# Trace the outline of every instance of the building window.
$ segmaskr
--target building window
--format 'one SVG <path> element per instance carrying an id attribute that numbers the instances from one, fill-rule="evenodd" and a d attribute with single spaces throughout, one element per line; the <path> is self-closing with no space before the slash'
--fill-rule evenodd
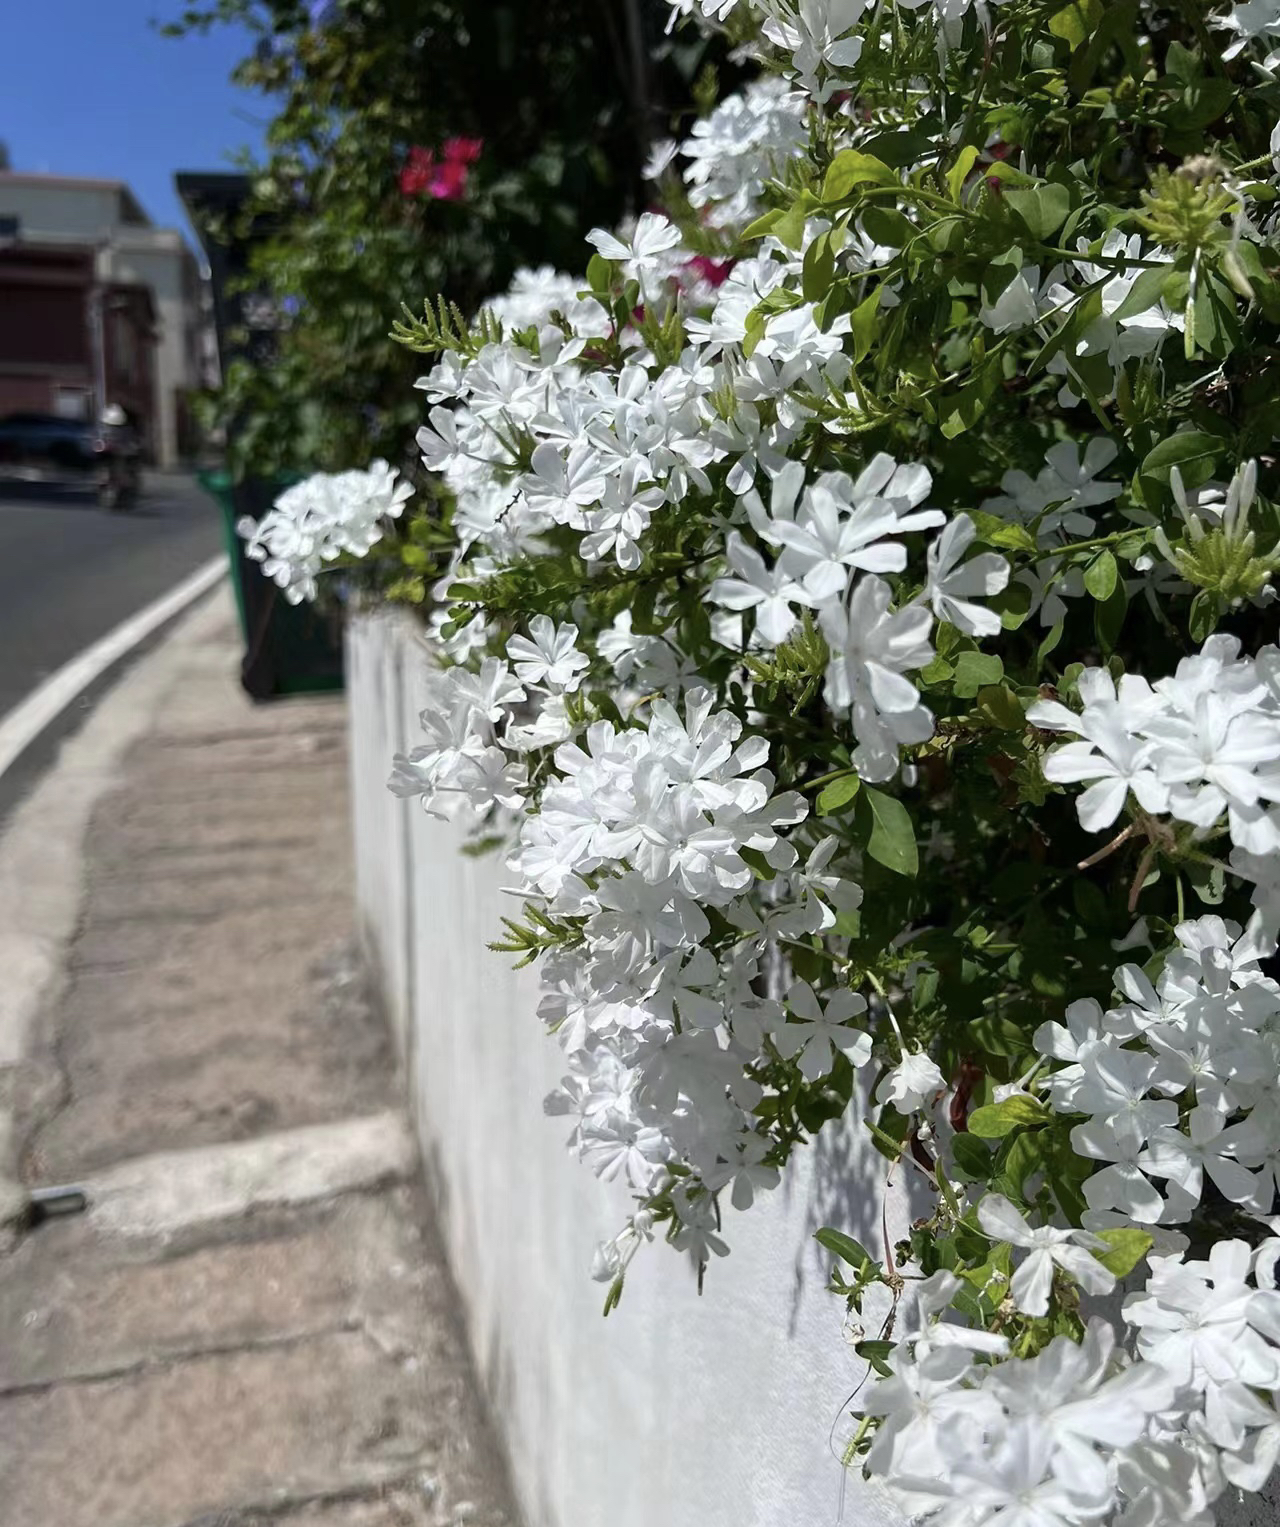
<path id="1" fill-rule="evenodd" d="M 90 417 L 90 394 L 87 389 L 58 385 L 54 387 L 53 404 L 53 411 L 60 418 L 82 420 Z"/>

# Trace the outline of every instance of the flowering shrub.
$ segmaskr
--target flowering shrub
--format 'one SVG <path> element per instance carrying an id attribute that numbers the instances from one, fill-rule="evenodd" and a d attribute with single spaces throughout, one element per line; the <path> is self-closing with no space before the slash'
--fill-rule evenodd
<path id="1" fill-rule="evenodd" d="M 724 28 L 768 73 L 650 158 L 656 209 L 616 232 L 593 230 L 585 279 L 528 271 L 471 323 L 441 302 L 398 326 L 403 342 L 431 357 L 419 448 L 452 495 L 447 521 L 421 533 L 421 582 L 442 661 L 423 746 L 396 762 L 393 789 L 506 838 L 525 903 L 497 947 L 542 963 L 542 1019 L 564 1049 L 566 1077 L 548 1107 L 571 1120 L 573 1148 L 598 1174 L 630 1183 L 637 1210 L 596 1261 L 613 1305 L 638 1248 L 661 1233 L 701 1268 L 728 1251 L 719 1203 L 747 1209 L 823 1124 L 858 1108 L 893 1172 L 913 1173 L 931 1200 L 904 1243 L 867 1250 L 834 1226 L 819 1236 L 841 1263 L 832 1284 L 881 1335 L 857 1347 L 879 1379 L 860 1388 L 850 1453 L 917 1517 L 956 1527 L 1199 1523 L 1228 1484 L 1259 1489 L 1280 1455 L 1280 1222 L 1272 1218 L 1280 1169 L 1280 987 L 1269 971 L 1280 929 L 1280 649 L 1274 646 L 1280 261 L 1276 238 L 1280 26 L 1271 7 L 1084 0 L 867 4 L 860 0 L 679 0 L 674 13 Z M 1093 1304 L 1123 1280 L 1132 1290 L 1109 1318 Z"/>

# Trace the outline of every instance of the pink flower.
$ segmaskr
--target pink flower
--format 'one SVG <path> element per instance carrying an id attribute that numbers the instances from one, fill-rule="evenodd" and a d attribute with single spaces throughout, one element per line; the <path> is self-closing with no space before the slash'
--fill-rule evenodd
<path id="1" fill-rule="evenodd" d="M 483 148 L 483 139 L 455 137 L 444 142 L 441 161 L 437 161 L 433 150 L 417 146 L 410 149 L 407 161 L 399 176 L 399 186 L 403 195 L 410 196 L 425 195 L 434 199 L 456 201 L 463 199 L 469 176 L 468 167 L 479 158 Z"/>
<path id="2" fill-rule="evenodd" d="M 436 167 L 426 186 L 427 195 L 439 200 L 454 201 L 461 200 L 465 193 L 468 177 L 468 170 L 465 163 L 457 161 L 445 161 Z"/>
<path id="3" fill-rule="evenodd" d="M 399 176 L 399 187 L 402 193 L 407 196 L 420 194 L 428 189 L 434 166 L 434 155 L 430 149 L 415 146 L 410 149 L 408 159 Z"/>
<path id="4" fill-rule="evenodd" d="M 479 138 L 454 137 L 447 140 L 443 146 L 443 154 L 446 161 L 464 165 L 468 165 L 477 161 L 483 149 L 484 140 Z"/>
<path id="5" fill-rule="evenodd" d="M 688 267 L 692 268 L 714 288 L 721 286 L 731 273 L 735 262 L 733 259 L 717 260 L 705 255 L 696 255 L 687 262 Z"/>

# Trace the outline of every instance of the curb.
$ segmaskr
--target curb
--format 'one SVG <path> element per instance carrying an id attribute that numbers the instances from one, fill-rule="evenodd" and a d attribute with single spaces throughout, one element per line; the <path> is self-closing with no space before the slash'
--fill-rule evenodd
<path id="1" fill-rule="evenodd" d="M 23 754 L 24 751 L 88 686 L 154 632 L 181 613 L 215 585 L 227 572 L 226 557 L 220 553 L 167 593 L 132 616 L 62 666 L 0 720 L 0 776 Z"/>
<path id="2" fill-rule="evenodd" d="M 27 1193 L 17 1180 L 18 1138 L 16 1098 L 39 1018 L 64 980 L 65 955 L 76 928 L 81 903 L 84 841 L 96 803 L 118 783 L 124 754 L 145 734 L 171 689 L 187 651 L 205 644 L 229 615 L 226 588 L 185 614 L 171 633 L 122 677 L 94 710 L 82 728 L 64 743 L 54 764 L 44 773 L 34 791 L 16 808 L 0 841 L 0 1060 L 0 1229 L 24 1218 L 28 1205 Z M 186 596 L 191 605 L 218 580 Z M 178 612 L 171 609 L 145 635 Z"/>

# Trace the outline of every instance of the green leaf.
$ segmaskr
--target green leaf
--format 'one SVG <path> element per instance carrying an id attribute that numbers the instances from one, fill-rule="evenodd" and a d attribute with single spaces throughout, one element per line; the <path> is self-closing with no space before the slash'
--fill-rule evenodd
<path id="1" fill-rule="evenodd" d="M 878 1265 L 862 1245 L 850 1236 L 830 1227 L 824 1227 L 815 1232 L 815 1238 L 823 1247 L 854 1267 L 861 1276 L 876 1269 Z"/>
<path id="2" fill-rule="evenodd" d="M 868 238 L 877 243 L 900 250 L 906 247 L 918 230 L 905 215 L 896 209 L 872 205 L 866 207 L 859 216 L 859 221 Z"/>
<path id="3" fill-rule="evenodd" d="M 1050 1131 L 1040 1130 L 1016 1132 L 1007 1137 L 998 1152 L 997 1165 L 992 1177 L 992 1187 L 1017 1201 L 1026 1201 L 1026 1182 L 1035 1174 L 1044 1172 L 1048 1165 L 1047 1147 L 1051 1139 Z"/>
<path id="4" fill-rule="evenodd" d="M 992 546 L 1034 553 L 1037 549 L 1036 539 L 1022 526 L 1002 519 L 995 515 L 977 510 L 972 510 L 968 512 L 982 541 Z"/>
<path id="5" fill-rule="evenodd" d="M 918 872 L 918 853 L 913 824 L 910 815 L 901 801 L 880 791 L 868 788 L 861 793 L 858 809 L 870 812 L 871 828 L 866 850 L 871 858 L 897 874 L 913 878 Z"/>
<path id="6" fill-rule="evenodd" d="M 608 297 L 611 291 L 614 271 L 613 263 L 598 253 L 594 253 L 587 264 L 587 279 L 590 289 L 595 293 Z"/>
<path id="7" fill-rule="evenodd" d="M 851 327 L 854 343 L 854 356 L 855 364 L 861 361 L 870 351 L 874 343 L 878 321 L 880 305 L 880 290 L 877 286 L 853 311 L 851 318 Z"/>
<path id="8" fill-rule="evenodd" d="M 1139 469 L 1140 475 L 1163 485 L 1169 484 L 1171 470 L 1176 464 L 1187 489 L 1200 487 L 1213 476 L 1216 463 L 1224 450 L 1224 442 L 1216 436 L 1198 430 L 1182 430 L 1168 437 L 1152 449 L 1143 460 Z"/>
<path id="9" fill-rule="evenodd" d="M 856 185 L 868 183 L 889 186 L 899 184 L 898 177 L 892 169 L 874 156 L 852 149 L 844 149 L 836 155 L 828 169 L 823 183 L 821 198 L 826 203 L 840 202 L 847 198 Z"/>
<path id="10" fill-rule="evenodd" d="M 1115 589 L 1118 576 L 1118 570 L 1115 558 L 1109 549 L 1104 548 L 1093 559 L 1085 570 L 1083 580 L 1086 589 L 1095 600 L 1104 601 L 1110 598 Z"/>
<path id="11" fill-rule="evenodd" d="M 1172 271 L 1172 267 L 1165 265 L 1141 270 L 1124 301 L 1110 317 L 1117 322 L 1144 313 L 1159 303 L 1162 298 L 1165 285 Z"/>
<path id="12" fill-rule="evenodd" d="M 1167 73 L 1184 84 L 1191 83 L 1203 74 L 1202 60 L 1197 50 L 1190 49 L 1175 39 L 1171 41 L 1166 52 L 1165 65 Z"/>
<path id="13" fill-rule="evenodd" d="M 740 856 L 753 871 L 757 879 L 769 881 L 774 879 L 777 873 L 760 850 L 744 847 L 739 850 Z"/>
<path id="14" fill-rule="evenodd" d="M 1004 193 L 1003 202 L 1035 240 L 1043 243 L 1064 223 L 1071 209 L 1071 196 L 1067 187 L 1054 183 L 1047 183 L 1031 189 L 1008 190 Z"/>
<path id="15" fill-rule="evenodd" d="M 1104 18 L 1105 9 L 1100 0 L 1074 0 L 1050 18 L 1048 28 L 1051 34 L 1068 42 L 1073 49 L 1083 46 Z"/>
<path id="16" fill-rule="evenodd" d="M 1002 1139 L 1018 1128 L 1037 1127 L 1047 1122 L 1050 1116 L 1047 1110 L 1030 1098 L 1022 1094 L 1016 1094 L 1001 1103 L 983 1106 L 975 1110 L 968 1118 L 968 1133 L 983 1139 Z"/>
<path id="17" fill-rule="evenodd" d="M 775 208 L 765 213 L 751 222 L 743 232 L 742 237 L 745 241 L 762 237 L 772 232 L 784 215 L 783 209 Z"/>
<path id="18" fill-rule="evenodd" d="M 1174 126 L 1182 132 L 1189 130 L 1202 129 L 1222 116 L 1229 108 L 1236 94 L 1236 86 L 1227 78 L 1209 77 L 1194 81 L 1184 89 L 1172 120 Z"/>
<path id="19" fill-rule="evenodd" d="M 1126 1277 L 1145 1257 L 1154 1243 L 1151 1235 L 1137 1228 L 1127 1227 L 1099 1231 L 1098 1238 L 1107 1242 L 1110 1249 L 1106 1253 L 1094 1251 L 1093 1256 L 1118 1278 Z"/>
<path id="20" fill-rule="evenodd" d="M 1061 641 L 1064 631 L 1064 623 L 1060 621 L 1053 627 L 1048 632 L 1041 642 L 1037 650 L 1037 668 L 1041 667 L 1048 656 L 1054 651 Z"/>
<path id="21" fill-rule="evenodd" d="M 832 244 L 832 234 L 830 230 L 813 239 L 805 254 L 802 269 L 802 294 L 806 302 L 815 303 L 825 297 L 831 285 L 835 268 L 835 251 Z"/>
<path id="22" fill-rule="evenodd" d="M 862 143 L 863 152 L 872 155 L 886 165 L 896 169 L 918 165 L 935 145 L 943 129 L 939 117 L 924 118 L 908 129 L 879 132 Z"/>
<path id="23" fill-rule="evenodd" d="M 852 774 L 843 778 L 834 780 L 822 789 L 817 798 L 817 813 L 822 816 L 833 815 L 853 800 L 858 793 L 861 783 L 858 776 Z"/>
<path id="24" fill-rule="evenodd" d="M 961 148 L 953 165 L 946 175 L 946 183 L 951 200 L 959 204 L 964 183 L 973 169 L 979 157 L 979 148 L 970 144 Z"/>
<path id="25" fill-rule="evenodd" d="M 807 212 L 804 199 L 800 198 L 780 217 L 771 230 L 773 234 L 779 241 L 792 250 L 798 251 L 802 247 L 807 217 Z"/>
<path id="26" fill-rule="evenodd" d="M 1003 662 L 998 656 L 975 651 L 966 651 L 959 654 L 954 663 L 955 675 L 954 693 L 957 697 L 967 699 L 976 697 L 980 689 L 1000 682 L 1004 674 Z"/>
<path id="27" fill-rule="evenodd" d="M 1035 378 L 1056 354 L 1065 349 L 1069 355 L 1074 355 L 1077 341 L 1088 327 L 1102 314 L 1102 291 L 1099 286 L 1074 304 L 1066 318 L 1043 346 L 1032 361 L 1028 375 Z"/>
<path id="28" fill-rule="evenodd" d="M 1188 616 L 1188 634 L 1196 644 L 1204 642 L 1217 626 L 1220 612 L 1218 595 L 1209 589 L 1201 589 L 1192 601 Z"/>
<path id="29" fill-rule="evenodd" d="M 1094 607 L 1094 621 L 1095 635 L 1104 652 L 1108 654 L 1115 650 L 1126 617 L 1129 601 L 1124 581 L 1118 579 L 1111 595 L 1105 600 L 1097 602 Z"/>
<path id="30" fill-rule="evenodd" d="M 1013 732 L 1022 731 L 1025 721 L 1023 707 L 1016 694 L 1006 685 L 985 686 L 979 691 L 977 708 L 982 717 L 999 730 Z"/>
<path id="31" fill-rule="evenodd" d="M 868 1362 L 882 1377 L 891 1373 L 886 1360 L 895 1349 L 895 1342 L 879 1339 L 868 1339 L 857 1343 L 855 1349 L 858 1355 Z"/>
<path id="32" fill-rule="evenodd" d="M 985 1182 L 989 1179 L 993 1159 L 991 1151 L 979 1138 L 967 1133 L 960 1133 L 955 1136 L 952 1142 L 953 1155 L 957 1168 L 973 1181 Z"/>
<path id="33" fill-rule="evenodd" d="M 992 358 L 975 369 L 967 383 L 958 392 L 939 400 L 937 407 L 942 434 L 948 439 L 953 439 L 973 427 L 984 414 L 1002 379 L 1002 372 L 997 358 Z"/>

